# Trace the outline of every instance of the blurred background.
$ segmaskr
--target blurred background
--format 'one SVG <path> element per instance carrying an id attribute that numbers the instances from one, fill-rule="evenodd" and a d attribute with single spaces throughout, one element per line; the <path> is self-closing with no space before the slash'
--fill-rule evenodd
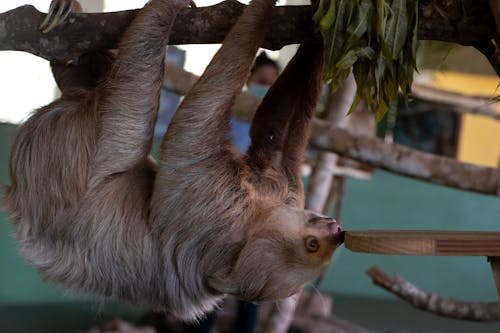
<path id="1" fill-rule="evenodd" d="M 373 255 L 354 253 L 341 247 L 336 253 L 321 288 L 323 292 L 334 295 L 334 314 L 377 331 L 408 332 L 500 332 L 500 324 L 480 324 L 440 318 L 420 312 L 373 285 L 364 271 L 375 264 L 390 273 L 396 272 L 425 290 L 443 295 L 471 301 L 497 301 L 498 297 L 489 265 L 484 257 L 417 257 Z M 345 229 L 398 229 L 487 230 L 500 231 L 500 200 L 495 197 L 455 190 L 418 181 L 375 169 L 362 177 L 350 176 L 345 179 L 342 212 L 342 222 Z M 138 324 L 148 309 L 137 309 L 90 297 L 69 294 L 58 287 L 42 283 L 35 269 L 19 255 L 12 235 L 14 228 L 8 222 L 4 214 L 0 212 L 0 332 L 71 332 L 88 329 L 94 325 L 118 317 Z M 389 114 L 377 125 L 376 133 L 380 137 L 427 152 L 456 158 L 462 161 L 498 168 L 500 160 L 500 122 L 487 117 L 453 112 L 431 102 L 414 98 L 408 107 L 402 106 L 397 114 Z M 47 61 L 26 53 L 2 50 L 0 57 L 0 183 L 8 183 L 8 156 L 17 126 L 35 109 L 49 103 L 59 95 Z M 498 90 L 499 79 L 482 55 L 470 48 L 444 43 L 426 42 L 421 45 L 418 59 L 420 70 L 415 82 L 427 87 L 487 99 L 500 94 Z M 169 60 L 199 76 L 219 46 L 215 45 L 197 45 L 193 46 L 179 46 L 169 53 Z M 142 7 L 144 0 L 82 0 L 83 9 L 88 12 L 117 11 Z M 30 3 L 40 11 L 47 12 L 50 0 L 1 0 L 0 13 Z M 282 69 L 293 53 L 295 46 L 289 46 L 279 52 L 268 52 L 269 57 L 276 60 Z M 180 97 L 166 91 L 162 101 L 174 108 Z M 217 1 L 197 0 L 197 6 L 211 5 Z M 490 102 L 500 112 L 500 106 Z"/>

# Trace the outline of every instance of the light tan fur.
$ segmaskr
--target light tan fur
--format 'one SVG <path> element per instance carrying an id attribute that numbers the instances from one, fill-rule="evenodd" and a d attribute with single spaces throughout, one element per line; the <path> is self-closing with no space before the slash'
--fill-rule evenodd
<path id="1" fill-rule="evenodd" d="M 162 143 L 159 161 L 155 162 L 148 156 L 156 117 L 168 36 L 178 11 L 187 6 L 188 0 L 152 0 L 143 8 L 122 37 L 116 61 L 106 51 L 90 55 L 78 66 L 53 65 L 54 74 L 63 93 L 60 99 L 34 113 L 20 129 L 12 150 L 10 165 L 11 183 L 6 192 L 5 207 L 18 227 L 18 238 L 24 255 L 35 264 L 46 281 L 61 284 L 70 289 L 118 298 L 136 304 L 146 304 L 167 310 L 184 319 L 194 319 L 211 310 L 226 292 L 251 301 L 276 300 L 293 294 L 324 268 L 340 240 L 339 231 L 334 221 L 303 210 L 303 192 L 299 169 L 307 141 L 307 130 L 321 89 L 322 47 L 302 47 L 261 104 L 252 126 L 252 144 L 245 156 L 235 153 L 228 140 L 230 108 L 247 77 L 255 54 L 265 35 L 274 0 L 254 0 L 228 35 L 222 47 L 179 108 Z M 313 236 L 320 248 L 312 251 L 305 242 Z"/>

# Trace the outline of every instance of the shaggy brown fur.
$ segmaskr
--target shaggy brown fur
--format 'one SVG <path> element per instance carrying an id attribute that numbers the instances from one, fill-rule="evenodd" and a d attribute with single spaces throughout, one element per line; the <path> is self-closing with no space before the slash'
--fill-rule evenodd
<path id="1" fill-rule="evenodd" d="M 227 136 L 231 105 L 246 80 L 255 54 L 262 42 L 274 0 L 254 0 L 241 17 L 200 79 L 181 104 L 162 143 L 159 162 L 155 162 L 148 155 L 157 114 L 166 47 L 172 24 L 179 10 L 187 6 L 188 0 L 152 0 L 140 12 L 122 37 L 117 58 L 113 61 L 104 53 L 90 56 L 81 67 L 54 67 L 54 74 L 64 93 L 60 99 L 36 112 L 21 128 L 12 150 L 10 168 L 11 184 L 6 193 L 5 203 L 11 218 L 18 226 L 18 237 L 23 254 L 35 264 L 46 281 L 62 284 L 71 290 L 89 292 L 165 309 L 184 319 L 193 319 L 212 309 L 226 292 L 251 301 L 277 300 L 293 294 L 323 269 L 339 242 L 339 226 L 331 220 L 303 210 L 303 192 L 299 169 L 306 143 L 309 124 L 321 88 L 322 50 L 320 46 L 302 47 L 265 98 L 255 116 L 251 131 L 252 143 L 245 157 L 232 150 Z M 105 66 L 95 66 L 95 74 L 90 67 L 94 61 Z"/>

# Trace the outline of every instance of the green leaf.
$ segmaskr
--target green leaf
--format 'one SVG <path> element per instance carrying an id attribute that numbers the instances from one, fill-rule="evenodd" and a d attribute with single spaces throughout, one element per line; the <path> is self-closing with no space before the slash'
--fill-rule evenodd
<path id="1" fill-rule="evenodd" d="M 380 88 L 380 84 L 382 81 L 382 79 L 386 69 L 386 63 L 387 65 L 386 59 L 382 52 L 379 52 L 377 60 L 374 68 L 374 72 L 376 85 L 377 90 L 381 89 Z"/>
<path id="2" fill-rule="evenodd" d="M 335 88 L 343 84 L 352 69 L 358 88 L 351 108 L 351 112 L 361 100 L 365 100 L 369 110 L 375 113 L 377 119 L 381 119 L 389 108 L 397 104 L 398 94 L 400 88 L 405 99 L 410 91 L 413 78 L 413 73 L 416 67 L 415 56 L 417 41 L 417 0 L 321 0 L 318 9 L 314 15 L 314 19 L 318 24 L 324 39 L 325 51 L 325 63 L 324 78 Z"/>
<path id="3" fill-rule="evenodd" d="M 335 67 L 340 70 L 349 70 L 356 62 L 360 58 L 370 60 L 374 58 L 375 52 L 369 47 L 358 47 L 347 52 L 337 63 Z"/>
<path id="4" fill-rule="evenodd" d="M 344 26 L 341 25 L 342 17 L 345 13 L 346 8 L 351 0 L 341 0 L 337 1 L 332 1 L 328 14 L 335 18 L 333 24 L 325 34 L 325 39 L 328 41 L 325 44 L 325 56 L 326 68 L 331 70 L 326 71 L 325 80 L 330 81 L 333 79 L 335 66 L 342 54 L 344 41 Z M 338 12 L 329 13 L 337 8 L 338 6 Z"/>
<path id="5" fill-rule="evenodd" d="M 393 60 L 398 60 L 400 53 L 404 46 L 408 35 L 408 20 L 407 13 L 406 0 L 393 0 L 391 8 L 392 16 L 390 22 L 387 27 L 388 29 L 384 37 L 386 38 L 384 43 L 389 47 L 391 52 L 391 56 Z"/>
<path id="6" fill-rule="evenodd" d="M 355 50 L 356 53 L 359 59 L 373 60 L 375 56 L 375 51 L 370 47 L 357 47 Z"/>
<path id="7" fill-rule="evenodd" d="M 349 70 L 354 63 L 358 60 L 358 57 L 354 49 L 349 51 L 348 51 L 337 63 L 335 67 L 339 70 L 343 70 L 347 69 Z"/>
<path id="8" fill-rule="evenodd" d="M 320 30 L 323 34 L 327 32 L 331 29 L 335 22 L 336 16 L 336 0 L 330 0 L 329 2 L 325 1 L 325 6 L 327 2 L 328 3 L 328 7 L 323 17 L 320 19 L 319 24 Z"/>
<path id="9" fill-rule="evenodd" d="M 377 35 L 380 42 L 383 42 L 385 34 L 387 23 L 388 20 L 391 14 L 391 10 L 390 5 L 386 0 L 376 0 L 377 6 Z"/>
<path id="10" fill-rule="evenodd" d="M 331 0 L 320 0 L 320 2 L 316 11 L 313 16 L 313 21 L 316 21 L 314 22 L 319 23 L 321 20 L 326 14 L 330 5 Z"/>
<path id="11" fill-rule="evenodd" d="M 370 38 L 368 35 L 368 29 L 371 24 L 374 8 L 371 0 L 359 0 L 359 6 L 357 11 L 347 27 L 346 31 L 347 39 L 345 49 L 349 50 L 360 47 L 365 47 L 370 45 Z"/>

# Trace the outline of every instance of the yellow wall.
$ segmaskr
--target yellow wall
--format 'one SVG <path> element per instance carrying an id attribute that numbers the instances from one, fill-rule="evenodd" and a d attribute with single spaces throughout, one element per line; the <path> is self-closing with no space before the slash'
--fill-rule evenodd
<path id="1" fill-rule="evenodd" d="M 459 133 L 457 157 L 461 161 L 488 166 L 495 167 L 499 166 L 500 158 L 500 121 L 477 115 L 462 115 L 461 128 Z M 478 96 L 491 97 L 500 94 L 500 89 L 496 91 L 499 86 L 500 81 L 498 77 L 476 75 L 451 72 L 434 72 L 432 85 L 437 88 L 450 91 Z M 500 112 L 500 103 L 497 103 L 497 112 Z"/>

